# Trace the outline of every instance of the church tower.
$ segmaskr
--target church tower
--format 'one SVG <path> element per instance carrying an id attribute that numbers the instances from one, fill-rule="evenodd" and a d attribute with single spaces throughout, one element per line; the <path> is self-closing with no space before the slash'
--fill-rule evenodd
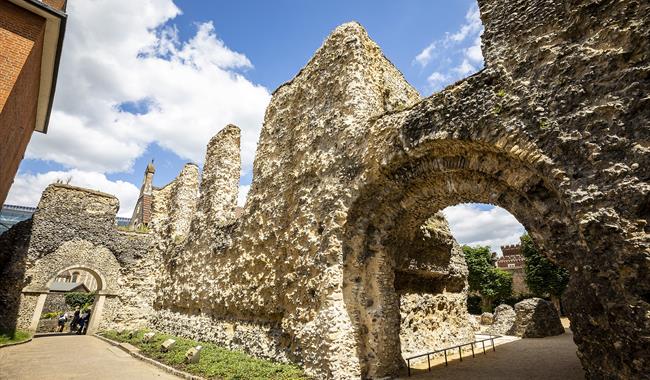
<path id="1" fill-rule="evenodd" d="M 139 197 L 130 222 L 129 227 L 133 229 L 136 229 L 148 226 L 151 219 L 152 195 L 153 189 L 153 176 L 155 172 L 155 168 L 152 161 L 146 167 Z"/>

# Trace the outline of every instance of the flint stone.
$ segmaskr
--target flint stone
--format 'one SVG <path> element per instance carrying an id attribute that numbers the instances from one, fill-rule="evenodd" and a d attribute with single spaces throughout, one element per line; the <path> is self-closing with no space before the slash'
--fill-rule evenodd
<path id="1" fill-rule="evenodd" d="M 481 314 L 480 319 L 480 324 L 485 325 L 490 325 L 494 323 L 494 316 L 493 314 L 488 312 L 485 312 Z"/>
<path id="2" fill-rule="evenodd" d="M 564 328 L 561 323 L 559 315 L 553 304 L 550 302 L 540 298 L 530 298 L 522 301 L 516 304 L 514 310 L 516 314 L 515 330 L 515 335 L 525 338 L 540 338 L 550 336 L 560 335 L 564 333 Z"/>
<path id="3" fill-rule="evenodd" d="M 493 334 L 504 335 L 513 335 L 515 332 L 515 324 L 516 316 L 515 312 L 512 307 L 506 304 L 503 304 L 498 306 L 495 310 L 494 317 L 494 322 L 490 328 L 489 332 Z"/>
<path id="4" fill-rule="evenodd" d="M 472 315 L 468 315 L 468 321 L 470 326 L 474 332 L 479 332 L 481 327 L 479 322 L 476 317 Z"/>

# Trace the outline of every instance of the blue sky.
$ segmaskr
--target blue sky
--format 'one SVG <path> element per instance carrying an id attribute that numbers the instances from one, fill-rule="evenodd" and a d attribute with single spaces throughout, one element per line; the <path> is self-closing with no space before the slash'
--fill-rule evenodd
<path id="1" fill-rule="evenodd" d="M 210 2 L 182 0 L 68 0 L 69 19 L 54 107 L 48 135 L 34 135 L 7 203 L 36 204 L 44 187 L 53 180 L 71 178 L 71 183 L 116 194 L 122 203 L 120 215 L 129 216 L 135 202 L 145 166 L 153 158 L 156 165 L 155 185 L 161 186 L 171 181 L 187 161 L 202 163 L 205 145 L 211 136 L 229 122 L 241 126 L 243 168 L 241 202 L 250 183 L 253 157 L 264 110 L 273 90 L 296 75 L 335 27 L 347 21 L 359 21 L 411 84 L 426 96 L 482 68 L 480 48 L 481 25 L 475 0 L 434 1 L 430 0 L 304 1 L 295 0 Z M 458 215 L 468 218 L 468 213 L 486 215 L 494 233 L 480 236 L 454 231 L 467 242 L 506 243 L 523 230 L 509 222 L 508 237 L 497 237 L 496 229 L 504 229 L 492 207 L 474 205 L 448 212 L 450 222 Z"/>

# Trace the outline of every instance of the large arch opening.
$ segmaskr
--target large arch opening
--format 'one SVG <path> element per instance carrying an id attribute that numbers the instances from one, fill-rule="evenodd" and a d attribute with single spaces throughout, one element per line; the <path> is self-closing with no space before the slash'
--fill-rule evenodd
<path id="1" fill-rule="evenodd" d="M 101 318 L 105 295 L 106 280 L 102 274 L 93 268 L 81 265 L 73 265 L 59 270 L 46 284 L 47 292 L 43 293 L 34 311 L 33 322 L 33 329 L 37 333 L 43 334 L 56 333 L 70 333 L 85 334 L 94 332 Z"/>
<path id="2" fill-rule="evenodd" d="M 400 294 L 406 291 L 421 292 L 453 293 L 465 286 L 465 273 L 455 271 L 453 242 L 442 243 L 447 249 L 440 249 L 441 239 L 427 231 L 426 224 L 442 216 L 439 212 L 447 207 L 462 203 L 483 203 L 499 206 L 509 211 L 521 222 L 544 255 L 561 266 L 568 267 L 572 257 L 584 246 L 565 204 L 550 178 L 532 164 L 499 148 L 478 142 L 437 140 L 428 144 L 421 155 L 402 155 L 386 166 L 382 176 L 366 186 L 350 211 L 347 228 L 345 253 L 344 297 L 351 320 L 356 324 L 358 339 L 358 352 L 364 376 L 378 377 L 396 374 L 403 365 L 400 346 Z"/>

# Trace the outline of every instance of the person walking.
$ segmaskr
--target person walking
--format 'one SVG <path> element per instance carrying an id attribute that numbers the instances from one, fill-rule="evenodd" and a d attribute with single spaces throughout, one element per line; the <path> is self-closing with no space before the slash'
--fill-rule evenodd
<path id="1" fill-rule="evenodd" d="M 67 313 L 63 313 L 59 316 L 58 321 L 58 325 L 59 329 L 58 332 L 62 332 L 67 321 Z"/>
<path id="2" fill-rule="evenodd" d="M 86 335 L 89 324 L 91 316 L 91 310 L 88 310 L 86 314 L 85 313 L 84 322 L 83 333 L 81 333 Z"/>
<path id="3" fill-rule="evenodd" d="M 78 322 L 77 332 L 75 332 L 79 335 L 81 335 L 82 334 L 84 329 L 85 323 L 86 312 L 83 312 L 80 316 Z"/>
<path id="4" fill-rule="evenodd" d="M 79 308 L 76 308 L 73 315 L 73 318 L 70 324 L 70 332 L 76 332 L 80 317 L 80 312 Z"/>

